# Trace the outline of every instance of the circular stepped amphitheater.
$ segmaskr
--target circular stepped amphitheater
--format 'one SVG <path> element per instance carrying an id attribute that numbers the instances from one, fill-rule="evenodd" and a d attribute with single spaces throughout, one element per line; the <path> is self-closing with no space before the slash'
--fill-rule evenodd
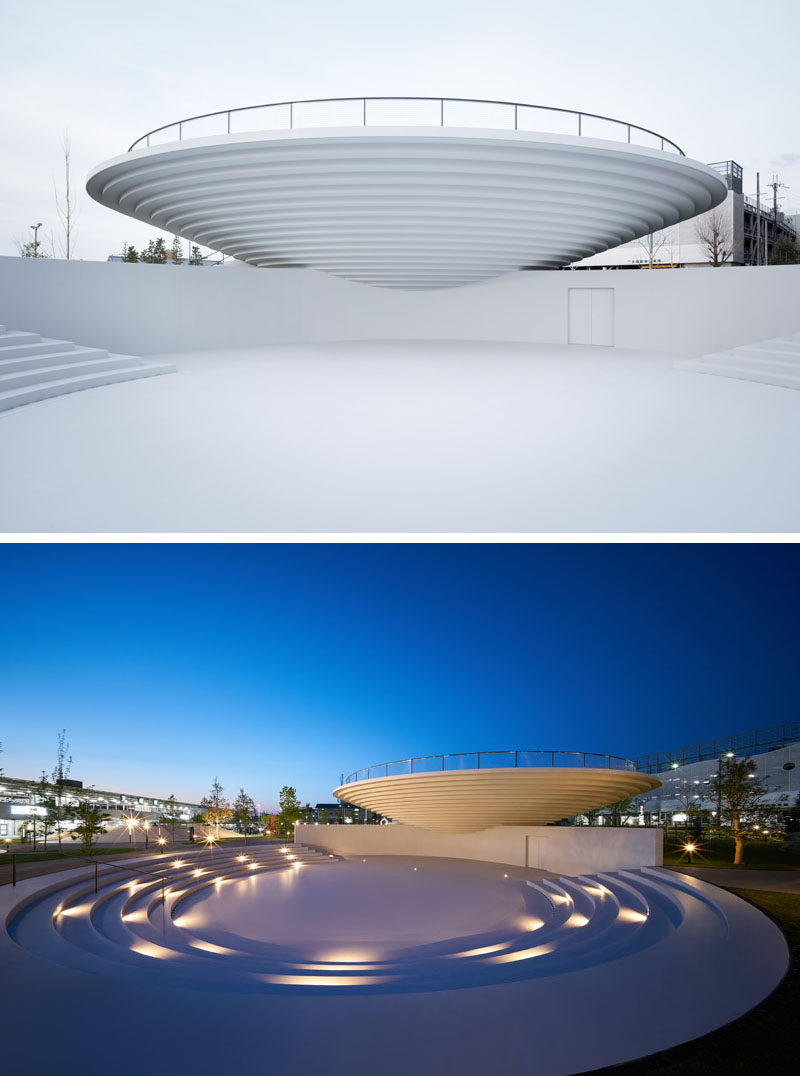
<path id="1" fill-rule="evenodd" d="M 567 877 L 509 879 L 521 914 L 487 917 L 486 930 L 386 949 L 385 939 L 366 936 L 362 950 L 381 953 L 379 959 L 318 960 L 319 938 L 286 942 L 234 934 L 226 923 L 195 914 L 212 897 L 220 897 L 224 887 L 245 887 L 260 874 L 332 865 L 336 857 L 301 847 L 260 847 L 249 850 L 221 851 L 152 862 L 135 874 L 121 866 L 99 872 L 96 894 L 94 875 L 52 883 L 19 904 L 7 919 L 8 934 L 17 944 L 45 959 L 103 976 L 148 979 L 158 959 L 160 980 L 195 989 L 255 991 L 311 988 L 391 991 L 450 989 L 572 972 L 629 956 L 668 940 L 680 946 L 687 919 L 701 928 L 709 944 L 726 938 L 729 927 L 725 909 L 687 880 L 664 870 L 643 869 Z M 422 860 L 413 872 L 431 869 Z"/>
<path id="2" fill-rule="evenodd" d="M 344 859 L 301 846 L 258 846 L 150 858 L 126 864 L 98 865 L 97 888 L 92 867 L 39 878 L 0 890 L 0 955 L 16 988 L 10 1002 L 22 1020 L 33 989 L 69 999 L 60 1041 L 61 1060 L 67 1062 L 81 996 L 91 997 L 95 1017 L 111 1037 L 127 1030 L 123 1012 L 145 998 L 190 1021 L 211 997 L 216 1024 L 190 1043 L 181 1040 L 183 1063 L 194 1071 L 249 1071 L 247 1039 L 232 1044 L 225 1021 L 274 1017 L 263 1059 L 282 1064 L 293 1057 L 303 1071 L 366 1073 L 373 1054 L 401 1033 L 409 1038 L 384 1063 L 385 1072 L 405 1071 L 412 1059 L 421 1073 L 436 1072 L 447 1059 L 465 1075 L 487 1071 L 485 1024 L 491 1025 L 498 1072 L 529 1072 L 531 1043 L 536 1042 L 538 1072 L 554 1076 L 638 1057 L 696 1037 L 738 1017 L 762 1000 L 783 977 L 789 956 L 781 933 L 761 912 L 721 889 L 657 867 L 562 877 L 505 865 L 425 858 L 379 857 Z M 119 1072 L 139 1071 L 145 1047 L 133 1042 Z M 579 1037 L 569 1032 L 576 1013 L 591 1014 L 590 1033 Z M 361 1047 L 356 1061 L 346 1053 L 357 1038 Z M 166 1028 L 159 1031 L 165 1048 L 171 1040 Z"/>

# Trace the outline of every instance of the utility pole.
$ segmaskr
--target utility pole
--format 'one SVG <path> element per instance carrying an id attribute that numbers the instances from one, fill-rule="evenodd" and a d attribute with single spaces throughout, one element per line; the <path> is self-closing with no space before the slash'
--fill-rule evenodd
<path id="1" fill-rule="evenodd" d="M 761 217 L 760 194 L 760 173 L 756 173 L 756 185 L 757 189 L 756 193 L 757 205 L 756 247 L 756 266 L 762 265 L 761 258 Z"/>
<path id="2" fill-rule="evenodd" d="M 773 248 L 778 236 L 778 219 L 777 196 L 777 190 L 779 187 L 788 189 L 787 185 L 779 181 L 778 177 L 775 173 L 772 178 L 772 182 L 767 185 L 773 189 L 773 218 L 774 222 L 773 241 Z"/>

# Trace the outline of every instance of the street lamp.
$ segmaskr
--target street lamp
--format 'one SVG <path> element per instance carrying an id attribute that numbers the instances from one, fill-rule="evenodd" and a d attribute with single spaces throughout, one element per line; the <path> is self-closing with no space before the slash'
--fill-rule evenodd
<path id="1" fill-rule="evenodd" d="M 37 224 L 30 226 L 34 233 L 34 256 L 38 256 L 38 231 L 41 226 L 42 228 L 42 221 Z"/>
<path id="2" fill-rule="evenodd" d="M 144 820 L 143 827 L 145 835 L 145 848 L 147 852 L 148 846 L 148 832 L 150 824 L 149 820 Z"/>
<path id="3" fill-rule="evenodd" d="M 163 836 L 158 836 L 158 845 L 159 843 L 161 853 L 163 854 L 165 850 L 166 840 Z"/>
<path id="4" fill-rule="evenodd" d="M 132 843 L 132 836 L 135 825 L 135 817 L 131 815 L 127 816 L 124 816 L 123 821 L 127 824 L 129 835 L 129 843 L 133 844 Z"/>

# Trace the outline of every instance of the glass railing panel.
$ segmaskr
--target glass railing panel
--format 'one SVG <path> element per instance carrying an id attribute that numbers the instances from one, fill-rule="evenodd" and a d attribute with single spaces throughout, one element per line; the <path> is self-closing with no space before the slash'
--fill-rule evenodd
<path id="1" fill-rule="evenodd" d="M 738 753 L 745 752 L 751 749 L 755 746 L 755 733 L 751 732 L 737 735 L 731 738 L 732 742 L 732 749 Z"/>
<path id="2" fill-rule="evenodd" d="M 238 110 L 231 112 L 231 133 L 243 133 L 255 131 L 289 129 L 290 105 L 276 104 Z"/>
<path id="3" fill-rule="evenodd" d="M 589 768 L 609 768 L 610 762 L 609 756 L 600 754 L 585 754 L 585 766 Z"/>
<path id="4" fill-rule="evenodd" d="M 487 103 L 472 101 L 456 101 L 444 99 L 444 127 L 467 127 L 496 129 L 514 129 L 514 106 L 495 103 Z"/>
<path id="5" fill-rule="evenodd" d="M 525 105 L 517 105 L 517 121 L 518 129 L 524 131 L 572 135 L 578 135 L 578 115 L 553 109 L 548 109 Z"/>
<path id="6" fill-rule="evenodd" d="M 498 751 L 491 752 L 482 752 L 480 755 L 480 768 L 503 768 L 516 766 L 516 751 L 510 751 L 502 752 Z"/>
<path id="7" fill-rule="evenodd" d="M 765 746 L 780 745 L 783 741 L 783 726 L 774 726 L 770 728 L 759 730 L 754 737 L 759 747 Z"/>
<path id="8" fill-rule="evenodd" d="M 175 142 L 179 140 L 179 124 L 176 123 L 150 135 L 149 136 L 149 147 Z"/>
<path id="9" fill-rule="evenodd" d="M 347 100 L 339 101 L 335 100 L 303 103 L 295 103 L 293 107 L 293 124 L 294 128 L 340 127 L 363 126 L 364 104 L 363 98 Z"/>
<path id="10" fill-rule="evenodd" d="M 440 126 L 441 105 L 439 100 L 416 100 L 406 99 L 394 100 L 377 98 L 367 100 L 367 125 L 372 126 Z"/>
<path id="11" fill-rule="evenodd" d="M 464 753 L 466 754 L 444 755 L 444 770 L 452 770 L 475 769 L 479 767 L 479 757 L 478 753 Z"/>
<path id="12" fill-rule="evenodd" d="M 387 776 L 396 776 L 411 773 L 411 760 L 403 760 L 401 761 L 397 761 L 387 764 Z"/>
<path id="13" fill-rule="evenodd" d="M 589 116 L 583 115 L 581 122 L 581 135 L 585 137 L 622 142 L 628 142 L 628 129 L 627 124 L 611 119 L 600 119 Z M 631 139 L 633 136 L 633 130 L 631 130 Z"/>
<path id="14" fill-rule="evenodd" d="M 584 763 L 584 757 L 582 752 L 553 752 L 553 766 L 558 767 L 583 767 Z"/>
<path id="15" fill-rule="evenodd" d="M 552 752 L 546 751 L 535 750 L 533 751 L 520 751 L 516 752 L 517 760 L 517 765 L 521 767 L 550 767 L 552 764 Z"/>
<path id="16" fill-rule="evenodd" d="M 443 756 L 438 755 L 434 756 L 429 756 L 412 759 L 412 772 L 417 773 L 434 771 L 442 769 L 442 764 Z"/>
<path id="17" fill-rule="evenodd" d="M 652 149 L 661 150 L 663 141 L 665 150 L 671 150 L 674 148 L 659 135 L 645 131 L 635 127 L 631 127 L 631 143 L 643 147 Z M 625 136 L 627 139 L 627 131 Z"/>
<path id="18" fill-rule="evenodd" d="M 218 136 L 227 133 L 227 113 L 223 113 L 190 120 L 182 123 L 182 140 Z"/>

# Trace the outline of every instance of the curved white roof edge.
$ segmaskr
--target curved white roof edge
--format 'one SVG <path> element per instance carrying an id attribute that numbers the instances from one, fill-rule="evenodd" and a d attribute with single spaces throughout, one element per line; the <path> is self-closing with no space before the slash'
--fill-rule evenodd
<path id="1" fill-rule="evenodd" d="M 452 287 L 527 268 L 556 268 L 709 210 L 724 200 L 728 188 L 719 174 L 702 163 L 665 150 L 580 136 L 477 128 L 407 127 L 329 127 L 236 134 L 191 139 L 130 151 L 95 168 L 85 184 L 91 197 L 108 207 L 256 266 L 307 266 L 368 284 L 405 288 Z"/>

